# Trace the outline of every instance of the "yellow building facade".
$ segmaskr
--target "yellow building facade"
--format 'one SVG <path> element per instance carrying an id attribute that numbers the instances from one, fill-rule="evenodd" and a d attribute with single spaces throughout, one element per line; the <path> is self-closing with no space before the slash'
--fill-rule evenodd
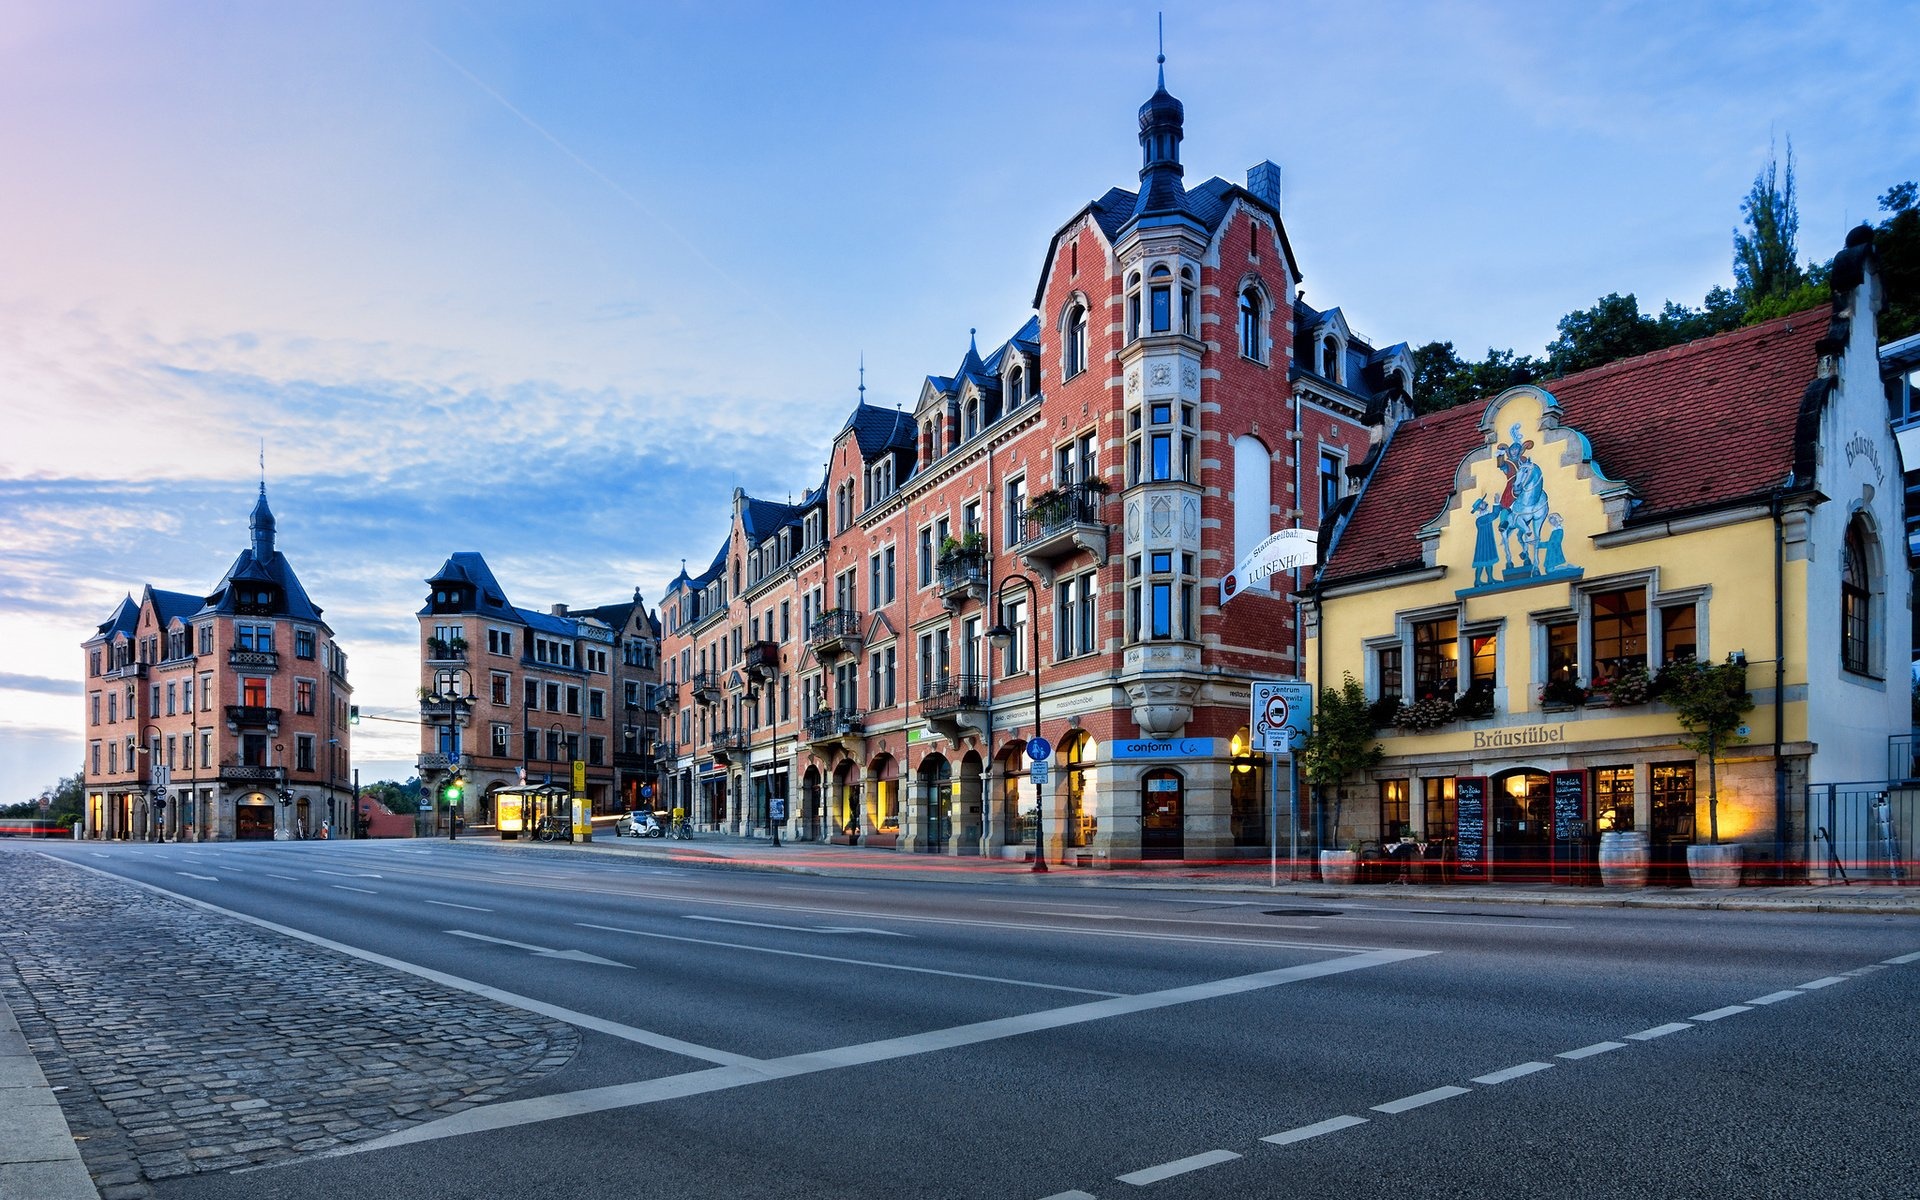
<path id="1" fill-rule="evenodd" d="M 1538 385 L 1516 386 L 1484 403 L 1386 423 L 1359 501 L 1333 536 L 1309 603 L 1310 665 L 1323 688 L 1351 676 L 1364 684 L 1385 756 L 1377 770 L 1326 791 L 1320 811 L 1322 845 L 1415 843 L 1423 860 L 1448 877 L 1592 883 L 1600 833 L 1645 833 L 1660 882 L 1684 882 L 1688 848 L 1717 839 L 1740 847 L 1749 878 L 1796 872 L 1810 855 L 1806 801 L 1811 784 L 1885 778 L 1889 745 L 1909 734 L 1910 604 L 1898 459 L 1875 371 L 1873 246 L 1856 231 L 1836 267 L 1835 305 Z M 1730 746 L 1712 761 L 1683 744 L 1685 731 L 1662 689 L 1685 662 L 1744 664 L 1752 705 Z"/>

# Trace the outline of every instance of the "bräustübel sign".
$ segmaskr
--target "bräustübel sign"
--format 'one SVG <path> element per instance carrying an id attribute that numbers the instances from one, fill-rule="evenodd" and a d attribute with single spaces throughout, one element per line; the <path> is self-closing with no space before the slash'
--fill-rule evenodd
<path id="1" fill-rule="evenodd" d="M 1287 528 L 1275 532 L 1256 545 L 1234 570 L 1222 579 L 1222 603 L 1229 601 L 1243 591 L 1262 583 L 1275 573 L 1317 564 L 1317 529 Z"/>

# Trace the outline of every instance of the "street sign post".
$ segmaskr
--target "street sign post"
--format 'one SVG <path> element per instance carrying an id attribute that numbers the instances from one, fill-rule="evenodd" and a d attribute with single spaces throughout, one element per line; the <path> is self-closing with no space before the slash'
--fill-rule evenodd
<path id="1" fill-rule="evenodd" d="M 1267 680 L 1251 684 L 1250 725 L 1254 749 L 1269 755 L 1270 826 L 1270 886 L 1277 886 L 1278 878 L 1278 773 L 1280 756 L 1287 755 L 1289 770 L 1289 879 L 1297 877 L 1298 841 L 1298 789 L 1293 752 L 1310 733 L 1313 695 L 1311 685 L 1299 682 Z"/>
<path id="2" fill-rule="evenodd" d="M 1046 739 L 1037 736 L 1028 740 L 1026 753 L 1028 757 L 1036 763 L 1044 763 L 1050 758 L 1052 749 L 1051 745 Z"/>

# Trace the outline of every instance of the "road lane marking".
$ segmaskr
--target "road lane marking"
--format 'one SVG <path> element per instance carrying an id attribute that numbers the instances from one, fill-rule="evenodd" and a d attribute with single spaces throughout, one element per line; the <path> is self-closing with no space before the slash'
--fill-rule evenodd
<path id="1" fill-rule="evenodd" d="M 302 1157 L 301 1162 L 379 1150 L 687 1097 L 826 1071 L 889 1061 L 1231 995 L 1235 995 L 1408 961 L 1438 952 L 1382 949 L 1302 965 L 1131 996 L 1122 996 L 854 1045 L 649 1080 L 484 1105 L 371 1140 Z"/>
<path id="2" fill-rule="evenodd" d="M 1552 1068 L 1553 1064 L 1536 1061 L 1531 1061 L 1475 1078 L 1470 1082 L 1486 1085 L 1496 1085 L 1518 1078 Z"/>
<path id="3" fill-rule="evenodd" d="M 481 912 L 494 912 L 494 909 L 435 900 L 427 900 L 426 903 L 438 906 Z"/>
<path id="4" fill-rule="evenodd" d="M 1751 1007 L 1746 1005 L 1729 1005 L 1717 1009 L 1694 1015 L 1688 1019 L 1693 1022 L 1713 1022 L 1730 1016 L 1752 1011 Z"/>
<path id="5" fill-rule="evenodd" d="M 1057 1193 L 1052 1196 L 1043 1198 L 1043 1200 L 1098 1200 L 1094 1195 L 1078 1190 L 1072 1190 L 1065 1192 Z"/>
<path id="6" fill-rule="evenodd" d="M 363 894 L 376 895 L 380 893 L 372 890 L 344 885 L 328 885 L 338 890 L 344 890 Z"/>
<path id="7" fill-rule="evenodd" d="M 692 914 L 682 914 L 684 919 L 787 931 L 840 934 L 849 933 L 866 933 L 884 936 L 913 937 L 914 935 L 874 928 L 849 926 L 807 927 L 759 922 Z"/>
<path id="8" fill-rule="evenodd" d="M 836 963 L 1034 988 L 1108 997 L 1119 997 L 1122 993 L 976 974 L 835 956 L 666 934 L 643 930 L 585 923 L 575 923 L 585 928 L 664 940 Z"/>
<path id="9" fill-rule="evenodd" d="M 542 957 L 632 969 L 631 965 L 608 959 L 578 950 L 558 950 L 548 947 L 514 941 L 463 930 L 445 930 L 448 935 L 525 950 Z"/>
<path id="10" fill-rule="evenodd" d="M 386 955 L 356 947 L 155 885 L 75 862 L 75 868 L 90 871 L 120 883 L 128 884 L 286 937 L 516 1008 L 585 1029 L 699 1060 L 720 1064 L 726 1069 L 757 1067 L 762 1060 L 689 1042 L 519 994 Z"/>
<path id="11" fill-rule="evenodd" d="M 360 878 L 383 878 L 379 874 L 368 872 L 341 872 L 315 868 L 313 873 L 337 877 Z"/>
<path id="12" fill-rule="evenodd" d="M 1624 1036 L 1630 1041 L 1644 1042 L 1682 1031 L 1694 1028 L 1691 1024 L 1684 1022 L 1673 1022 L 1664 1024 Z"/>
<path id="13" fill-rule="evenodd" d="M 291 877 L 269 873 L 263 873 L 272 878 L 292 882 L 301 882 L 295 877 Z"/>
<path id="14" fill-rule="evenodd" d="M 1137 1186 L 1144 1186 L 1170 1178 L 1241 1158 L 1240 1153 L 1224 1150 L 1214 1150 L 1117 1176 L 1117 1181 Z"/>
<path id="15" fill-rule="evenodd" d="M 1263 1137 L 1261 1141 L 1277 1145 L 1287 1145 L 1368 1123 L 1368 1118 L 1345 1115 L 1336 1117 Z"/>
<path id="16" fill-rule="evenodd" d="M 1434 1103 L 1470 1093 L 1472 1089 L 1451 1085 L 1447 1085 L 1377 1105 L 1371 1106 L 1371 1110 L 1391 1115 L 1399 1114 Z"/>
<path id="17" fill-rule="evenodd" d="M 1586 1058 L 1627 1047 L 1625 1043 L 1614 1041 L 1605 1041 L 1555 1055 L 1561 1059 L 1577 1060 Z"/>
<path id="18" fill-rule="evenodd" d="M 1920 961 L 1920 952 L 1914 952 L 1880 961 L 1885 965 L 1902 965 Z"/>
<path id="19" fill-rule="evenodd" d="M 218 877 L 195 874 L 182 871 L 176 873 L 183 876 L 208 881 L 218 881 Z"/>
<path id="20" fill-rule="evenodd" d="M 1797 990 L 1789 989 L 1775 992 L 1746 1001 L 1747 1005 L 1758 1006 L 1771 1005 L 1798 997 L 1806 994 Z"/>
<path id="21" fill-rule="evenodd" d="M 1820 989 L 1844 982 L 1845 978 L 1838 976 L 1829 976 L 1798 985 L 1799 990 L 1808 991 Z"/>

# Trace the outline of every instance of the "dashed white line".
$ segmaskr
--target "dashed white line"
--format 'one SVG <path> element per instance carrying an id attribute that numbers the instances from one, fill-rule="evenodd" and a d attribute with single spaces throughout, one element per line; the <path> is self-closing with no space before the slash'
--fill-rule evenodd
<path id="1" fill-rule="evenodd" d="M 438 906 L 481 912 L 493 912 L 493 909 L 436 900 L 427 900 L 426 903 Z"/>
<path id="2" fill-rule="evenodd" d="M 1277 1145 L 1287 1145 L 1368 1123 L 1370 1119 L 1347 1115 L 1343 1115 L 1263 1137 L 1261 1141 Z"/>
<path id="3" fill-rule="evenodd" d="M 1143 1186 L 1201 1169 L 1238 1159 L 1243 1156 L 1235 1152 L 1223 1150 L 1214 1150 L 1136 1171 L 1116 1177 L 1118 1181 L 1137 1186 Z"/>
<path id="4" fill-rule="evenodd" d="M 271 878 L 292 882 L 299 882 L 298 878 L 269 873 L 265 873 Z"/>
<path id="5" fill-rule="evenodd" d="M 1730 1016 L 1752 1011 L 1751 1006 L 1735 1004 L 1691 1016 L 1688 1021 L 1697 1022 L 1713 1022 Z"/>
<path id="6" fill-rule="evenodd" d="M 1058 1193 L 1051 1196 L 1043 1198 L 1043 1200 L 1098 1200 L 1092 1194 L 1077 1190 L 1072 1190 Z"/>
<path id="7" fill-rule="evenodd" d="M 1430 1104 L 1470 1093 L 1471 1089 L 1463 1087 L 1448 1085 L 1373 1106 L 1371 1110 L 1388 1114 L 1397 1114 Z"/>
<path id="8" fill-rule="evenodd" d="M 1471 1082 L 1486 1085 L 1495 1085 L 1551 1068 L 1554 1064 L 1535 1061 L 1531 1061 L 1475 1078 Z"/>
<path id="9" fill-rule="evenodd" d="M 1687 1022 L 1673 1022 L 1654 1027 L 1636 1033 L 1625 1035 L 1629 1041 L 1645 1042 L 1695 1027 Z"/>
<path id="10" fill-rule="evenodd" d="M 345 890 L 358 893 L 373 895 L 378 895 L 376 891 L 344 885 L 328 885 L 338 890 Z"/>
<path id="11" fill-rule="evenodd" d="M 1606 1041 L 1558 1054 L 1556 1057 L 1571 1060 L 1583 1059 L 1623 1048 L 1627 1048 L 1626 1043 L 1615 1041 Z"/>
<path id="12" fill-rule="evenodd" d="M 1920 961 L 1920 952 L 1914 952 L 1880 961 L 1886 965 L 1902 965 L 1914 962 Z"/>
<path id="13" fill-rule="evenodd" d="M 1844 978 L 1840 976 L 1829 976 L 1798 985 L 1798 989 L 1808 991 L 1820 989 L 1844 982 Z"/>
<path id="14" fill-rule="evenodd" d="M 1747 1005 L 1761 1006 L 1770 1005 L 1795 998 L 1806 994 L 1797 990 L 1789 989 L 1771 993 L 1747 1001 Z"/>
<path id="15" fill-rule="evenodd" d="M 1852 976 L 1856 977 L 1887 969 L 1884 964 L 1876 963 L 1857 968 L 1843 973 L 1848 976 Z"/>

